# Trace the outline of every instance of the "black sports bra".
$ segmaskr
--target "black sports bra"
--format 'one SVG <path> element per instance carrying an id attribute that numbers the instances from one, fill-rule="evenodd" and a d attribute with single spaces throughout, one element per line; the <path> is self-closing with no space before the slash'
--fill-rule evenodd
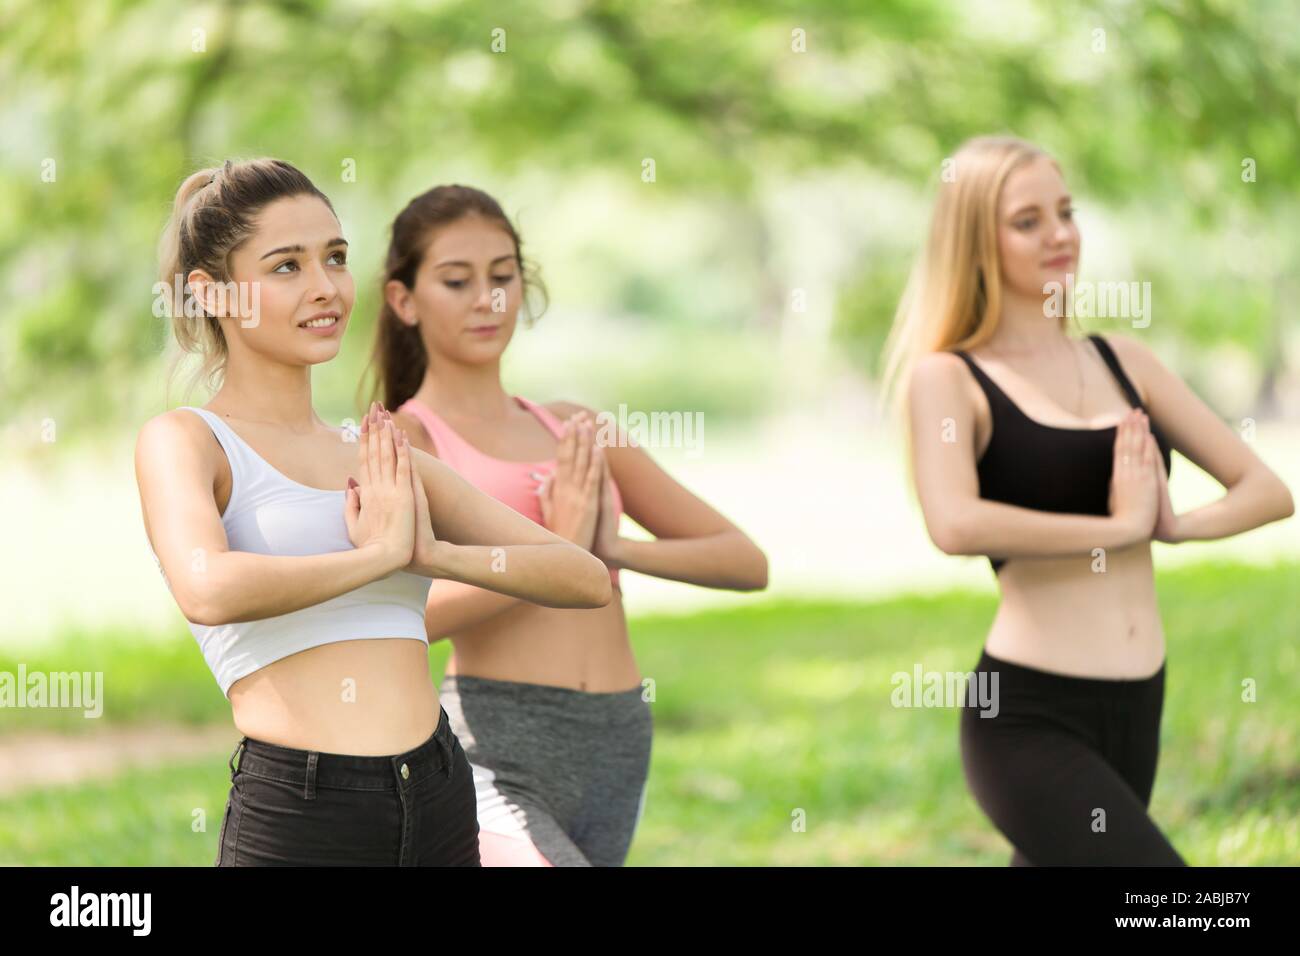
<path id="1" fill-rule="evenodd" d="M 992 421 L 992 438 L 977 464 L 980 498 L 1050 512 L 1092 515 L 1109 515 L 1109 493 L 1113 462 L 1113 449 L 1117 425 L 1099 429 L 1068 428 L 1044 425 L 1026 416 L 965 351 L 955 350 L 969 367 L 987 397 Z M 1088 336 L 1122 388 L 1131 406 L 1146 408 L 1107 342 L 1100 335 Z M 1171 466 L 1171 449 L 1153 420 L 1149 425 L 1160 449 L 1168 476 Z M 989 558 L 996 574 L 1006 560 Z"/>

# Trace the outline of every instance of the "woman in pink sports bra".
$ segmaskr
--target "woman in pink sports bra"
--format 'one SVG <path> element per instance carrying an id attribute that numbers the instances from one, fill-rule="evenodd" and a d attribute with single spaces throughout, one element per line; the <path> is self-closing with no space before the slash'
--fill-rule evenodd
<path id="1" fill-rule="evenodd" d="M 437 456 L 479 488 L 600 558 L 609 566 L 615 597 L 605 608 L 583 610 L 547 608 L 451 581 L 433 581 L 427 604 L 427 635 L 454 642 L 440 696 L 474 769 L 483 865 L 622 865 L 644 806 L 653 725 L 630 640 L 618 579 L 623 569 L 715 588 L 756 591 L 767 586 L 766 556 L 741 530 L 663 471 L 644 449 L 603 433 L 592 410 L 565 401 L 542 405 L 508 392 L 501 383 L 500 362 L 515 330 L 517 314 L 531 288 L 541 291 L 522 255 L 519 237 L 496 201 L 478 189 L 442 185 L 413 199 L 393 223 L 372 364 L 373 386 L 415 447 Z M 619 537 L 617 523 L 623 511 L 656 538 L 648 542 Z"/>

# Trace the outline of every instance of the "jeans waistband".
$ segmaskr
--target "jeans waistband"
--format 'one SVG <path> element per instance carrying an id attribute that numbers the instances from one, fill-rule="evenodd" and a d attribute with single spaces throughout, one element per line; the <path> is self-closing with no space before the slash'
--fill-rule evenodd
<path id="1" fill-rule="evenodd" d="M 1163 681 L 1165 674 L 1165 660 L 1155 673 L 1144 678 L 1108 678 L 1082 677 L 1047 671 L 1003 660 L 990 654 L 985 650 L 981 654 L 975 670 L 997 672 L 1000 687 L 1007 690 L 1036 690 L 1066 696 L 1084 696 L 1110 698 L 1127 698 L 1152 693 Z"/>
<path id="2" fill-rule="evenodd" d="M 305 798 L 313 799 L 317 788 L 356 790 L 395 790 L 407 788 L 436 773 L 444 772 L 451 777 L 455 741 L 445 709 L 440 707 L 439 723 L 425 743 L 399 754 L 380 756 L 339 754 L 284 747 L 245 736 L 238 743 L 229 761 L 232 779 L 239 773 L 290 783 L 302 790 Z"/>

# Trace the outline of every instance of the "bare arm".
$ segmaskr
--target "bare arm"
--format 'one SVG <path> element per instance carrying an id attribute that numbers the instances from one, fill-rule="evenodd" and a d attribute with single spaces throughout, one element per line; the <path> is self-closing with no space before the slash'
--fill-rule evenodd
<path id="1" fill-rule="evenodd" d="M 426 605 L 426 630 L 431 642 L 459 634 L 472 627 L 497 616 L 520 603 L 520 599 L 447 579 L 435 579 L 430 589 Z"/>
<path id="2" fill-rule="evenodd" d="M 605 606 L 613 597 L 608 573 L 602 562 L 586 551 L 556 535 L 479 490 L 438 459 L 412 447 L 412 456 L 427 495 L 434 540 L 428 553 L 412 568 L 433 578 L 454 581 L 550 607 L 589 608 Z"/>
<path id="3" fill-rule="evenodd" d="M 1107 339 L 1132 379 L 1145 394 L 1144 402 L 1174 448 L 1213 477 L 1227 490 L 1222 498 L 1175 517 L 1163 540 L 1173 541 L 1222 539 L 1294 515 L 1294 501 L 1285 484 L 1228 425 L 1223 422 L 1182 379 L 1164 366 L 1143 342 L 1124 336 L 1108 335 Z"/>
<path id="4" fill-rule="evenodd" d="M 460 633 L 507 610 L 520 604 L 520 599 L 454 580 L 435 578 L 431 583 L 426 602 L 426 631 L 431 641 L 443 639 Z M 436 449 L 419 420 L 401 411 L 393 411 L 392 418 L 406 433 L 413 448 L 437 457 Z"/>
<path id="5" fill-rule="evenodd" d="M 650 542 L 619 537 L 612 521 L 612 508 L 606 507 L 595 543 L 596 554 L 611 566 L 705 587 L 746 591 L 767 588 L 768 562 L 762 550 L 732 522 L 676 481 L 642 448 L 631 443 L 620 432 L 617 444 L 602 446 L 610 475 L 619 488 L 625 513 L 656 538 Z M 595 421 L 595 414 L 579 405 L 556 403 L 557 412 L 585 412 Z"/>
<path id="6" fill-rule="evenodd" d="M 307 556 L 266 555 L 230 550 L 213 491 L 221 451 L 205 422 L 190 412 L 177 409 L 155 417 L 142 428 L 135 450 L 135 466 L 146 532 L 182 614 L 193 623 L 209 626 L 253 620 L 284 614 L 326 601 L 391 573 L 405 563 L 405 558 L 378 544 L 350 550 Z"/>
<path id="7" fill-rule="evenodd" d="M 989 555 L 995 557 L 1046 557 L 1090 554 L 1094 548 L 1122 548 L 1140 539 L 1144 530 L 1125 517 L 1081 515 L 1048 512 L 980 499 L 976 463 L 975 410 L 966 386 L 968 374 L 959 356 L 942 352 L 924 356 L 916 365 L 909 384 L 911 462 L 916 488 L 930 539 L 945 553 L 956 555 Z"/>

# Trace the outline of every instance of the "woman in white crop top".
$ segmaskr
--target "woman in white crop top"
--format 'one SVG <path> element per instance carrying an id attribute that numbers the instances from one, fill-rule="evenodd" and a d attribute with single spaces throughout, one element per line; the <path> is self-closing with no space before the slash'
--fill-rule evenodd
<path id="1" fill-rule="evenodd" d="M 358 429 L 330 428 L 312 410 L 311 368 L 337 355 L 355 297 L 341 227 L 327 198 L 299 170 L 278 160 L 253 160 L 196 172 L 181 184 L 160 250 L 162 282 L 169 291 L 173 330 L 181 351 L 196 354 L 215 393 L 204 408 L 176 408 L 145 423 L 136 446 L 136 468 L 146 532 L 163 574 L 231 708 L 241 739 L 220 837 L 217 864 L 478 865 L 477 827 L 471 771 L 442 710 L 428 667 L 424 612 L 430 580 L 445 577 L 550 607 L 599 608 L 611 601 L 610 577 L 600 560 L 473 487 L 434 457 L 412 448 L 381 406 L 372 407 Z"/>

